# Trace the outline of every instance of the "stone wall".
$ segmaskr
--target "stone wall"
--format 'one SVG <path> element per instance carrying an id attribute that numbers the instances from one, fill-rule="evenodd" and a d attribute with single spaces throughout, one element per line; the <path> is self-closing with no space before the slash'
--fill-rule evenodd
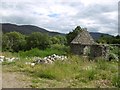
<path id="1" fill-rule="evenodd" d="M 104 45 L 91 45 L 90 56 L 91 57 L 95 58 L 96 57 L 101 57 L 105 59 L 108 59 L 109 55 L 109 50 L 108 46 Z"/>
<path id="2" fill-rule="evenodd" d="M 102 47 L 101 47 L 98 45 L 92 45 L 90 49 L 90 57 L 97 57 L 102 56 Z"/>
<path id="3" fill-rule="evenodd" d="M 71 49 L 72 53 L 79 55 L 88 55 L 90 47 L 90 45 L 86 45 L 76 44 L 71 44 Z"/>
<path id="4" fill-rule="evenodd" d="M 71 52 L 74 54 L 78 55 L 82 55 L 83 53 L 84 46 L 83 45 L 75 44 L 71 44 Z"/>
<path id="5" fill-rule="evenodd" d="M 82 55 L 87 56 L 87 55 L 93 58 L 100 57 L 104 57 L 102 58 L 108 59 L 109 49 L 107 45 L 96 45 L 98 44 L 94 45 L 87 45 L 75 44 L 71 44 L 71 49 L 72 53 L 78 55 Z"/>

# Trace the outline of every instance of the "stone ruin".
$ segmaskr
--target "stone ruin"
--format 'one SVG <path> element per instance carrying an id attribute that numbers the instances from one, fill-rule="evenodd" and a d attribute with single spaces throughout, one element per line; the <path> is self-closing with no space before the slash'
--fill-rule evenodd
<path id="1" fill-rule="evenodd" d="M 102 44 L 97 44 L 89 33 L 86 28 L 83 28 L 83 30 L 81 30 L 79 34 L 73 39 L 70 46 L 71 48 L 72 53 L 78 55 L 87 56 L 94 59 L 94 58 L 99 57 L 101 57 L 105 59 L 108 59 L 108 55 L 109 51 L 108 45 Z"/>
<path id="2" fill-rule="evenodd" d="M 98 44 L 94 45 L 91 45 L 91 46 L 90 50 L 91 48 L 90 52 L 90 56 L 91 58 L 100 57 L 103 59 L 107 59 L 105 60 L 109 59 L 109 49 L 108 45 L 102 44 Z"/>

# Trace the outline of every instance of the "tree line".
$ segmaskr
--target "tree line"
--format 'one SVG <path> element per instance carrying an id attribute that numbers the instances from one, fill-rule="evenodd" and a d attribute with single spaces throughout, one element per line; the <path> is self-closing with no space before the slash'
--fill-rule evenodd
<path id="1" fill-rule="evenodd" d="M 2 39 L 2 51 L 6 51 L 17 52 L 21 50 L 25 51 L 28 50 L 32 49 L 33 48 L 37 48 L 43 50 L 47 48 L 50 48 L 53 44 L 57 44 L 64 45 L 66 44 L 66 40 L 65 36 L 55 35 L 57 36 L 49 36 L 46 34 L 45 34 L 38 32 L 34 32 L 28 35 L 24 35 L 18 32 L 14 32 L 16 31 L 12 32 L 11 32 L 3 34 Z"/>
<path id="2" fill-rule="evenodd" d="M 6 33 L 2 35 L 2 51 L 6 51 L 17 52 L 23 50 L 21 51 L 31 50 L 33 48 L 37 48 L 41 50 L 46 50 L 44 49 L 49 48 L 56 44 L 58 44 L 57 46 L 63 45 L 70 46 L 71 41 L 79 34 L 82 29 L 80 26 L 77 26 L 75 29 L 67 34 L 65 35 L 67 36 L 62 36 L 58 35 L 54 36 L 50 36 L 47 34 L 38 32 L 34 32 L 28 35 L 25 35 L 18 32 L 14 32 L 16 31 L 12 32 Z M 120 37 L 119 35 L 115 36 L 110 36 L 112 37 L 102 35 L 101 36 L 96 42 L 100 43 L 115 44 L 120 44 Z"/>
<path id="3" fill-rule="evenodd" d="M 99 43 L 114 44 L 120 44 L 120 35 L 114 36 L 109 36 L 101 35 L 101 37 L 96 41 Z"/>

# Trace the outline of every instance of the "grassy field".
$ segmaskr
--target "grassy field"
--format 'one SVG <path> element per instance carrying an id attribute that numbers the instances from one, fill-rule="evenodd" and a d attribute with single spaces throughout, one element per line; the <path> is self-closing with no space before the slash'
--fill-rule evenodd
<path id="1" fill-rule="evenodd" d="M 36 88 L 57 88 L 95 88 L 115 88 L 120 87 L 120 80 L 118 77 L 118 62 L 113 60 L 111 61 L 107 61 L 100 59 L 99 59 L 95 61 L 90 61 L 81 57 L 73 55 L 68 55 L 68 59 L 64 61 L 56 61 L 55 63 L 51 64 L 38 64 L 33 67 L 29 65 L 26 65 L 25 62 L 32 62 L 34 59 L 34 57 L 20 57 L 20 60 L 18 60 L 14 62 L 3 62 L 3 72 L 21 72 L 30 77 L 31 77 L 31 79 L 32 85 L 29 87 Z M 14 56 L 19 56 L 19 55 L 15 53 L 16 54 L 7 53 L 3 53 L 3 55 L 11 57 Z"/>

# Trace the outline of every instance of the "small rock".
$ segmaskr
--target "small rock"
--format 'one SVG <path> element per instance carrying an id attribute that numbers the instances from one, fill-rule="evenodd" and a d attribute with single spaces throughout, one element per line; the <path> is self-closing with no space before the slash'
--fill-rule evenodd
<path id="1" fill-rule="evenodd" d="M 35 66 L 35 63 L 31 63 L 31 66 Z"/>

